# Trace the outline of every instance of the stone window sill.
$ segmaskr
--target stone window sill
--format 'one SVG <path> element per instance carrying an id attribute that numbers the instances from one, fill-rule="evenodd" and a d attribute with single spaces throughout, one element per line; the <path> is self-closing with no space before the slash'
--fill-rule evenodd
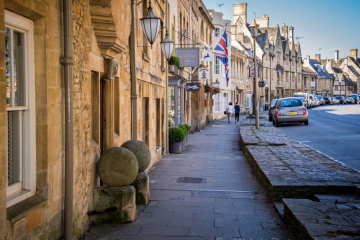
<path id="1" fill-rule="evenodd" d="M 39 196 L 35 195 L 6 209 L 8 210 L 7 211 L 7 219 L 13 224 L 29 214 L 30 213 L 47 205 L 47 201 L 43 198 Z"/>

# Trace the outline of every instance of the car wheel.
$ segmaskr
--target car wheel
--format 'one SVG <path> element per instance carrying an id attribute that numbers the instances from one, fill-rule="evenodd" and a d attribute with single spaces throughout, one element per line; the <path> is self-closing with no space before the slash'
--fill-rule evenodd
<path id="1" fill-rule="evenodd" d="M 279 127 L 279 124 L 276 120 L 275 123 L 276 127 Z"/>
<path id="2" fill-rule="evenodd" d="M 275 120 L 273 118 L 272 123 L 273 121 L 273 125 L 275 125 Z"/>
<path id="3" fill-rule="evenodd" d="M 306 125 L 308 125 L 308 120 L 303 123 Z"/>
<path id="4" fill-rule="evenodd" d="M 269 116 L 269 122 L 273 121 L 272 120 L 272 118 L 270 114 Z"/>

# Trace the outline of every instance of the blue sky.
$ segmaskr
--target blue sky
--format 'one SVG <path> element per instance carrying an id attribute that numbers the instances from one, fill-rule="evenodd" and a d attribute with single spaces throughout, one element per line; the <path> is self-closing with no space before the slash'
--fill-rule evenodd
<path id="1" fill-rule="evenodd" d="M 221 9 L 225 19 L 233 20 L 233 3 L 247 2 L 247 8 L 248 21 L 250 24 L 255 16 L 254 11 L 258 18 L 264 14 L 269 15 L 270 21 L 270 28 L 279 24 L 280 28 L 284 22 L 287 26 L 294 26 L 294 37 L 305 37 L 300 40 L 303 59 L 307 54 L 314 58 L 316 53 L 320 53 L 322 59 L 330 58 L 334 58 L 335 49 L 339 50 L 340 58 L 345 57 L 350 55 L 350 49 L 356 48 L 360 50 L 360 0 L 265 0 L 253 0 L 249 1 L 229 0 L 202 0 L 208 9 L 213 9 L 216 11 L 221 11 L 217 4 L 224 3 Z M 360 58 L 360 51 L 357 56 Z"/>

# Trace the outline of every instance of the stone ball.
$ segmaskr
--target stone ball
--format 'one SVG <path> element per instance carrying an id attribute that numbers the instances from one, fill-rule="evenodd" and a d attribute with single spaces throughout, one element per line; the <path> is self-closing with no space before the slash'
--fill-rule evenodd
<path id="1" fill-rule="evenodd" d="M 98 162 L 97 167 L 97 171 L 101 180 L 107 185 L 111 187 L 122 187 L 127 186 L 134 182 L 137 176 L 139 167 L 137 159 L 135 155 L 129 150 L 125 148 L 121 147 L 115 147 L 110 149 L 109 149 L 102 154 Z"/>
<path id="2" fill-rule="evenodd" d="M 134 153 L 138 161 L 139 167 L 139 173 L 145 171 L 150 164 L 151 160 L 151 153 L 148 147 L 144 142 L 136 140 L 129 140 L 120 146 L 128 149 Z"/>

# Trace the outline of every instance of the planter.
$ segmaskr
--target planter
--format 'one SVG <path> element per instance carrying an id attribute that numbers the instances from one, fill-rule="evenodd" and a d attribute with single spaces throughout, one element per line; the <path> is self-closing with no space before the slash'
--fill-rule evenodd
<path id="1" fill-rule="evenodd" d="M 169 142 L 169 152 L 172 153 L 181 153 L 182 142 Z"/>
<path id="2" fill-rule="evenodd" d="M 182 142 L 182 149 L 184 149 L 186 145 L 186 136 Z"/>
<path id="3" fill-rule="evenodd" d="M 185 138 L 186 142 L 187 144 L 188 142 L 188 138 L 189 134 L 187 134 Z"/>
<path id="4" fill-rule="evenodd" d="M 178 75 L 181 77 L 183 77 L 183 70 L 179 69 L 178 71 Z"/>
<path id="5" fill-rule="evenodd" d="M 178 69 L 177 66 L 173 65 L 169 65 L 169 73 L 173 74 L 177 74 L 178 73 Z"/>

